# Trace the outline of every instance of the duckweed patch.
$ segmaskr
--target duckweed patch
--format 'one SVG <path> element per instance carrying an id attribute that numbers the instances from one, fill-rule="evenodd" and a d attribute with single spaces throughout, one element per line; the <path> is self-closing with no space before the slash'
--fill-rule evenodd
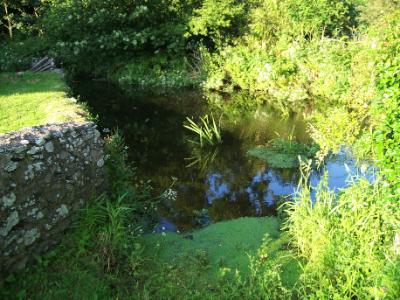
<path id="1" fill-rule="evenodd" d="M 158 273 L 162 273 L 168 270 L 181 270 L 179 277 L 183 279 L 188 278 L 194 273 L 198 273 L 196 286 L 208 286 L 223 278 L 232 278 L 238 274 L 244 278 L 250 275 L 251 271 L 250 262 L 250 257 L 260 256 L 258 252 L 261 247 L 267 254 L 266 259 L 275 262 L 279 261 L 282 266 L 282 280 L 285 285 L 291 286 L 296 282 L 300 269 L 293 259 L 283 254 L 288 253 L 285 249 L 288 242 L 287 238 L 280 234 L 281 221 L 275 217 L 256 218 L 252 217 L 244 217 L 235 220 L 220 222 L 191 233 L 179 234 L 168 232 L 160 234 L 152 234 L 144 236 L 141 240 L 144 246 L 144 251 L 149 268 Z"/>

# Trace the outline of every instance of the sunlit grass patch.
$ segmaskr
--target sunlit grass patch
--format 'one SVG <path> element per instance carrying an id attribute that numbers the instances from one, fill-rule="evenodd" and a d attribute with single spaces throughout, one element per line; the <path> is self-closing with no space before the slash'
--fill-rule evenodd
<path id="1" fill-rule="evenodd" d="M 58 123 L 68 121 L 76 121 L 80 122 L 84 121 L 85 113 L 83 109 L 77 105 L 75 99 L 68 98 L 65 92 L 66 86 L 63 81 L 60 74 L 53 72 L 34 73 L 27 72 L 22 74 L 6 73 L 0 74 L 0 133 L 4 133 L 12 131 L 18 130 L 24 127 L 44 124 L 49 123 Z"/>

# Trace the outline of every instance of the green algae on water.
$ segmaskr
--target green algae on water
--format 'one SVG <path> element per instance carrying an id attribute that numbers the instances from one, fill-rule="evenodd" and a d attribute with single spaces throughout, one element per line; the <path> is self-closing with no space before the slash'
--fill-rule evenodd
<path id="1" fill-rule="evenodd" d="M 238 272 L 243 276 L 248 276 L 251 271 L 249 265 L 250 256 L 256 256 L 266 237 L 268 238 L 267 246 L 270 260 L 279 260 L 283 268 L 283 279 L 288 285 L 292 285 L 296 280 L 298 265 L 292 260 L 286 257 L 281 260 L 282 254 L 286 252 L 287 239 L 281 235 L 280 229 L 281 223 L 280 219 L 275 217 L 264 217 L 260 218 L 250 217 L 244 217 L 234 220 L 215 223 L 205 228 L 188 233 L 177 234 L 170 232 L 159 234 L 144 235 L 141 240 L 144 244 L 147 261 L 152 262 L 147 266 L 156 274 L 168 269 L 180 268 L 182 277 L 189 277 L 189 274 L 203 274 L 197 277 L 199 285 L 208 284 L 220 279 L 223 272 L 233 276 Z"/>

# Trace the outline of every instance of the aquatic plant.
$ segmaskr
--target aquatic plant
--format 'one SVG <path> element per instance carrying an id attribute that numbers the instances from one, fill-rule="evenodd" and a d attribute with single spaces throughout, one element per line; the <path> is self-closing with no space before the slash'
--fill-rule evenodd
<path id="1" fill-rule="evenodd" d="M 188 123 L 182 125 L 189 130 L 197 134 L 199 138 L 198 144 L 202 147 L 206 145 L 213 146 L 222 143 L 221 129 L 221 117 L 219 120 L 217 125 L 213 116 L 209 117 L 210 116 L 206 115 L 200 118 L 201 122 L 198 124 L 189 117 L 186 118 Z M 198 142 L 192 141 L 196 143 Z"/>
<path id="2" fill-rule="evenodd" d="M 300 162 L 305 161 L 309 159 L 314 158 L 319 149 L 319 148 L 316 144 L 306 145 L 308 144 L 303 144 L 292 139 L 286 140 L 287 139 L 278 138 L 270 141 L 267 145 L 254 148 L 249 150 L 248 154 L 255 157 L 265 160 L 271 167 L 284 169 L 285 168 L 294 168 L 298 167 Z"/>

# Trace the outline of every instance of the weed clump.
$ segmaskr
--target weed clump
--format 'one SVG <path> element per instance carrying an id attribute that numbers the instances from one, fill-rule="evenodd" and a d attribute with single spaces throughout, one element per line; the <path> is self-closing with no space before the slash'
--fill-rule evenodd
<path id="1" fill-rule="evenodd" d="M 288 217 L 285 227 L 289 234 L 294 248 L 294 252 L 302 262 L 302 273 L 297 284 L 299 294 L 301 298 L 311 295 L 319 295 L 329 299 L 396 299 L 400 293 L 398 277 L 399 257 L 394 250 L 395 235 L 398 230 L 400 217 L 398 204 L 388 202 L 388 186 L 382 179 L 378 179 L 375 183 L 371 184 L 366 180 L 359 180 L 340 194 L 336 194 L 327 187 L 327 181 L 322 181 L 316 190 L 316 201 L 311 200 L 310 189 L 306 184 L 302 185 L 294 202 L 286 203 Z M 308 181 L 306 176 L 302 182 Z"/>

